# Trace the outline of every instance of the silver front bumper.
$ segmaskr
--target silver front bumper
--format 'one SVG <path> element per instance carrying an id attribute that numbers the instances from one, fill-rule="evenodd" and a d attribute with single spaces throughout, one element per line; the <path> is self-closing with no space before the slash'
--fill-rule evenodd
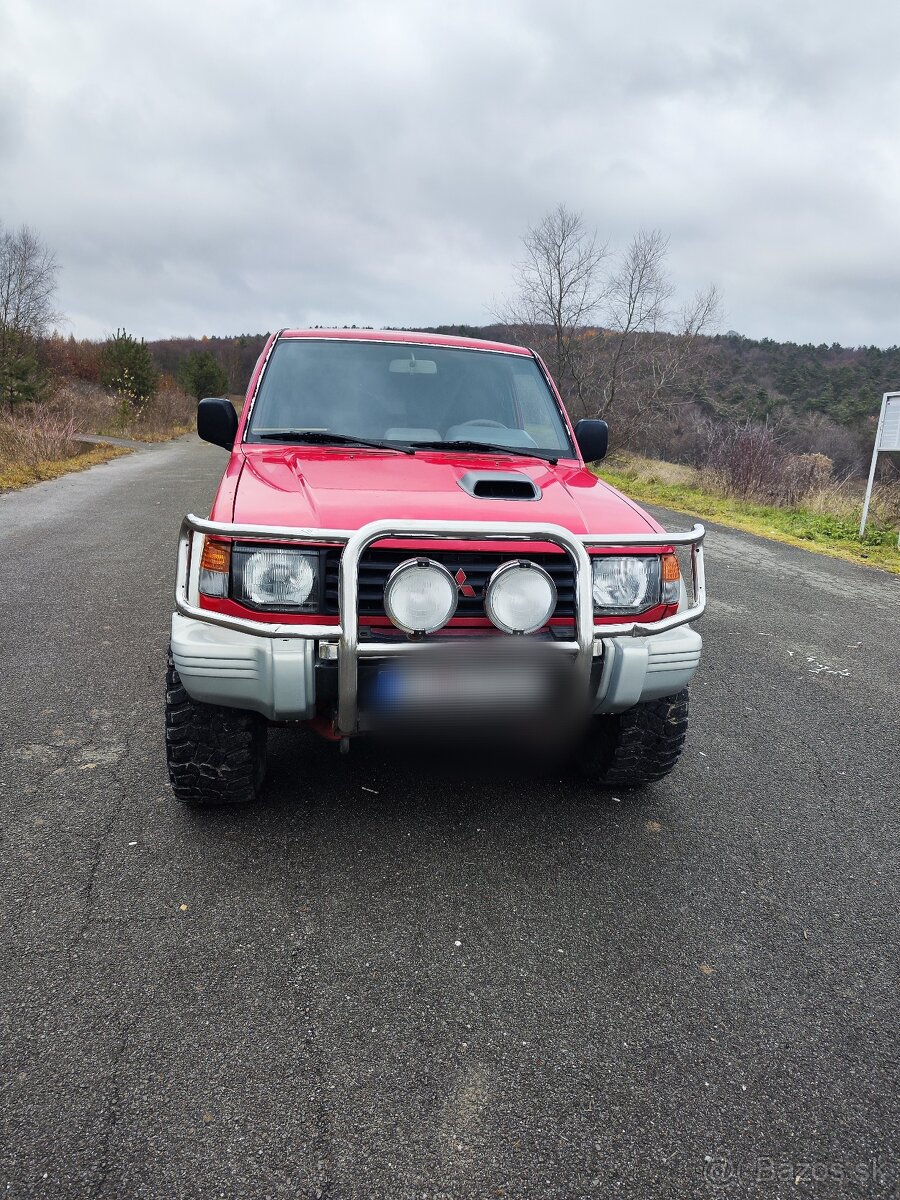
<path id="1" fill-rule="evenodd" d="M 700 651 L 699 634 L 683 628 L 706 609 L 703 551 L 704 526 L 697 524 L 690 532 L 638 535 L 575 535 L 558 525 L 537 523 L 439 523 L 383 520 L 371 522 L 354 532 L 243 525 L 206 521 L 189 514 L 180 530 L 172 636 L 173 658 L 187 691 L 197 700 L 253 709 L 272 719 L 309 719 L 315 712 L 314 668 L 317 657 L 336 658 L 338 666 L 337 733 L 356 734 L 359 725 L 357 699 L 358 663 L 361 657 L 383 658 L 416 652 L 420 645 L 412 641 L 359 641 L 358 582 L 360 558 L 371 545 L 382 540 L 527 542 L 555 544 L 572 559 L 575 578 L 575 637 L 550 643 L 554 652 L 569 655 L 588 700 L 593 661 L 603 655 L 603 668 L 594 703 L 594 711 L 617 711 L 653 694 L 664 695 L 680 689 L 696 669 Z M 263 622 L 215 613 L 199 607 L 198 578 L 200 553 L 193 541 L 207 535 L 244 540 L 343 545 L 339 582 L 339 625 L 295 625 Z M 594 626 L 589 547 L 656 548 L 670 545 L 690 547 L 692 596 L 675 615 L 656 622 L 630 621 L 614 625 Z M 662 682 L 680 684 L 669 691 L 654 692 Z"/>

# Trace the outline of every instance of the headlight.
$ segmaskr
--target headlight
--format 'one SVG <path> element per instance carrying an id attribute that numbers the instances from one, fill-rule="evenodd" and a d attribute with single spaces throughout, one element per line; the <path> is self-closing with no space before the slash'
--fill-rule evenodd
<path id="1" fill-rule="evenodd" d="M 233 599 L 253 607 L 281 610 L 315 611 L 318 606 L 319 556 L 287 548 L 259 548 L 244 546 L 235 546 L 233 554 Z"/>
<path id="2" fill-rule="evenodd" d="M 493 573 L 487 587 L 485 597 L 485 607 L 488 615 L 495 626 L 508 633 L 532 633 L 547 623 L 556 608 L 557 594 L 553 580 L 543 568 L 529 561 L 512 560 L 503 564 Z"/>
<path id="3" fill-rule="evenodd" d="M 594 612 L 601 615 L 640 612 L 660 602 L 660 561 L 658 557 L 641 557 L 633 556 L 613 557 L 599 556 L 592 559 Z"/>
<path id="4" fill-rule="evenodd" d="M 425 559 L 410 559 L 399 564 L 389 576 L 384 593 L 385 610 L 393 624 L 406 633 L 430 634 L 443 627 L 452 617 L 456 609 L 458 597 L 457 584 L 447 569 L 436 561 Z"/>

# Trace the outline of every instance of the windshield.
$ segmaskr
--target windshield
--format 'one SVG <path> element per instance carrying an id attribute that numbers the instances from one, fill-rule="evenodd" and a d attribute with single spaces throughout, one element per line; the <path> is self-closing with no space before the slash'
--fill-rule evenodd
<path id="1" fill-rule="evenodd" d="M 277 441 L 279 434 L 317 433 L 316 442 L 327 442 L 324 433 L 379 442 L 439 446 L 444 443 L 474 443 L 544 456 L 576 457 L 559 408 L 534 358 L 528 356 L 426 345 L 287 338 L 277 344 L 266 367 L 245 435 L 246 442 Z"/>

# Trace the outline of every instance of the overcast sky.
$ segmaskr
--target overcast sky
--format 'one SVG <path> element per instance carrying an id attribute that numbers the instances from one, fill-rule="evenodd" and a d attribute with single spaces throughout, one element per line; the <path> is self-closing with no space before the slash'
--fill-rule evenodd
<path id="1" fill-rule="evenodd" d="M 156 1 L 131 5 L 118 0 L 0 0 L 0 223 L 32 225 L 58 254 L 61 305 L 76 336 L 103 337 L 121 325 L 140 335 L 258 332 L 284 325 L 485 323 L 508 291 L 523 232 L 559 201 L 580 212 L 615 248 L 643 225 L 670 236 L 670 270 L 682 296 L 715 281 L 726 305 L 722 325 L 754 337 L 888 345 L 900 343 L 900 9 L 895 0 L 750 0 L 617 3 L 562 0 L 368 0 Z"/>

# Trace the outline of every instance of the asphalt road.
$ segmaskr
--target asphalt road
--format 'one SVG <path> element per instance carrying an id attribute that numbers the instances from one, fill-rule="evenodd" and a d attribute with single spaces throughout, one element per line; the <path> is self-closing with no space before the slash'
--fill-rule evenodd
<path id="1" fill-rule="evenodd" d="M 692 695 L 690 746 L 674 777 L 633 798 L 598 795 L 573 775 L 516 773 L 486 780 L 463 764 L 439 774 L 361 746 L 345 760 L 312 736 L 273 732 L 266 798 L 251 810 L 197 814 L 181 809 L 166 790 L 161 698 L 175 533 L 184 510 L 207 511 L 225 455 L 191 438 L 0 499 L 3 701 L 0 992 L 0 1183 L 9 1197 L 243 1198 L 472 1197 L 897 1195 L 897 1109 L 898 653 L 900 579 L 722 529 L 710 532 L 705 656 Z"/>

